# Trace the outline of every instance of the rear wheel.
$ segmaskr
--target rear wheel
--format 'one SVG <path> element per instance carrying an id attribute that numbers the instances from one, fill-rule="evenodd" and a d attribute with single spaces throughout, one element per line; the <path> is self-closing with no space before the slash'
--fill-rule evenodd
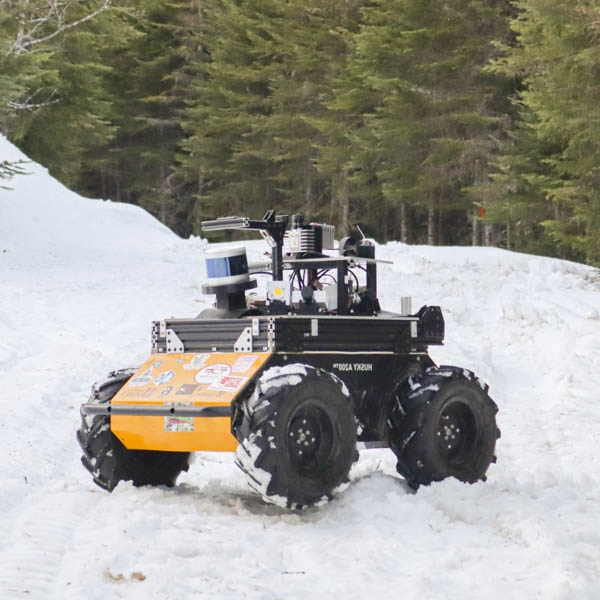
<path id="1" fill-rule="evenodd" d="M 293 508 L 300 508 L 332 498 L 339 486 L 345 482 L 352 464 L 357 459 L 356 442 L 356 422 L 347 390 L 339 379 L 328 372 L 305 365 L 297 364 L 284 367 L 274 367 L 265 372 L 258 383 L 254 393 L 242 406 L 243 417 L 234 430 L 240 443 L 237 452 L 237 463 L 247 475 L 251 486 L 268 502 Z"/>
<path id="2" fill-rule="evenodd" d="M 110 416 L 106 415 L 86 416 L 82 414 L 82 424 L 77 433 L 77 439 L 83 451 L 82 464 L 91 473 L 96 484 L 107 491 L 112 491 L 120 481 L 132 481 L 135 486 L 152 485 L 160 485 L 173 486 L 181 471 L 187 471 L 189 467 L 189 453 L 179 452 L 128 450 L 112 432 L 110 428 Z M 130 369 L 112 372 L 107 380 L 94 386 L 90 402 L 108 404 L 135 371 Z"/>
<path id="3" fill-rule="evenodd" d="M 500 433 L 496 423 L 497 406 L 487 393 L 487 388 L 471 372 L 453 367 L 429 368 L 420 378 L 409 380 L 406 390 L 398 396 L 390 421 L 392 427 L 391 446 L 398 460 L 397 469 L 413 488 L 450 477 L 471 483 L 485 479 L 489 464 L 495 461 L 495 445 Z"/>

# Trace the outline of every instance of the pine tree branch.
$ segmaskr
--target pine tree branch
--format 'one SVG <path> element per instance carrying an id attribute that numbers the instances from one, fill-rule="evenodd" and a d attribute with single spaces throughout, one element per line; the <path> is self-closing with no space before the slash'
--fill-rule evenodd
<path id="1" fill-rule="evenodd" d="M 40 108 L 46 107 L 60 102 L 60 99 L 53 100 L 39 103 L 23 102 L 8 102 L 7 106 L 11 109 L 16 110 L 34 110 Z"/>
<path id="2" fill-rule="evenodd" d="M 37 19 L 21 20 L 20 28 L 16 38 L 6 54 L 8 56 L 13 55 L 17 56 L 22 53 L 31 50 L 33 46 L 50 41 L 63 33 L 80 25 L 94 18 L 111 7 L 112 0 L 104 0 L 101 6 L 84 16 L 73 21 L 64 23 L 63 20 L 68 5 L 62 5 L 55 1 L 49 3 L 47 14 L 43 17 Z M 36 33 L 39 28 L 51 21 L 54 17 L 57 21 L 56 28 L 50 33 L 36 38 Z M 26 27 L 30 27 L 29 31 L 25 31 Z M 63 10 L 59 10 L 62 6 Z"/>
<path id="3" fill-rule="evenodd" d="M 0 180 L 8 180 L 12 179 L 15 175 L 23 175 L 30 174 L 22 166 L 29 161 L 21 160 L 12 162 L 5 160 L 0 162 Z M 0 189 L 11 190 L 8 186 L 0 185 Z"/>
<path id="4" fill-rule="evenodd" d="M 36 91 L 25 100 L 20 102 L 16 101 L 11 101 L 7 103 L 8 107 L 14 110 L 34 110 L 56 104 L 60 102 L 62 98 L 54 98 L 58 90 L 54 90 L 48 97 L 46 100 L 40 101 L 35 101 L 33 100 L 37 93 Z"/>

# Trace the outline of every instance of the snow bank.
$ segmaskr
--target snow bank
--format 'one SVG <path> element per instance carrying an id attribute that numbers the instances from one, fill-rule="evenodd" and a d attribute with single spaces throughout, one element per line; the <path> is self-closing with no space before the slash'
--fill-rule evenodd
<path id="1" fill-rule="evenodd" d="M 1 135 L 0 138 L 0 160 L 27 161 L 21 166 L 27 172 L 3 184 L 13 190 L 0 190 L 0 253 L 11 253 L 22 267 L 47 266 L 78 254 L 85 248 L 85 258 L 92 261 L 91 267 L 107 253 L 115 253 L 125 261 L 129 256 L 142 254 L 177 237 L 171 231 L 139 207 L 102 200 L 85 199 L 70 191 L 49 175 L 46 169 L 31 161 Z"/>

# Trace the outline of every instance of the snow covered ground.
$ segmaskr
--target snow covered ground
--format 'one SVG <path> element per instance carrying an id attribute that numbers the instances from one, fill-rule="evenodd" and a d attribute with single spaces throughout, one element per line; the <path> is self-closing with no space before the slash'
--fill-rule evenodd
<path id="1" fill-rule="evenodd" d="M 396 261 L 380 270 L 380 297 L 385 308 L 397 307 L 401 296 L 412 295 L 414 309 L 425 303 L 442 305 L 446 320 L 446 346 L 431 349 L 436 362 L 469 367 L 490 384 L 490 393 L 499 406 L 498 463 L 490 468 L 488 482 L 468 486 L 451 479 L 410 494 L 396 475 L 391 451 L 365 451 L 352 473 L 353 485 L 328 505 L 296 513 L 266 505 L 250 491 L 230 454 L 202 454 L 173 489 L 136 488 L 122 483 L 111 495 L 97 488 L 79 462 L 80 452 L 74 435 L 79 423 L 79 404 L 87 398 L 91 384 L 112 369 L 139 364 L 149 353 L 150 322 L 156 318 L 193 316 L 211 300 L 201 295 L 203 239 L 181 240 L 139 208 L 77 197 L 52 179 L 42 167 L 30 163 L 31 174 L 11 181 L 12 191 L 0 190 L 0 370 L 3 382 L 0 427 L 0 598 L 58 599 L 307 599 L 361 598 L 446 599 L 596 599 L 600 597 L 600 275 L 586 266 L 492 249 L 411 247 L 395 242 L 378 248 L 378 256 Z M 20 158 L 20 153 L 0 136 L 0 160 Z"/>

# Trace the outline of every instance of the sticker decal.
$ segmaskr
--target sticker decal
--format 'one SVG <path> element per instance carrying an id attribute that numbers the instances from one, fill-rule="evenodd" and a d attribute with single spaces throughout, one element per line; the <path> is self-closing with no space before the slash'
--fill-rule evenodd
<path id="1" fill-rule="evenodd" d="M 162 364 L 162 360 L 157 360 L 147 369 L 141 375 L 134 377 L 129 381 L 128 385 L 131 387 L 141 387 L 153 382 L 152 372 L 155 368 L 159 368 Z"/>
<path id="2" fill-rule="evenodd" d="M 167 386 L 167 387 L 163 389 L 160 393 L 160 396 L 163 397 L 168 395 L 172 392 L 173 388 L 173 386 Z"/>
<path id="3" fill-rule="evenodd" d="M 182 384 L 179 388 L 176 393 L 176 395 L 191 395 L 195 391 L 198 386 L 197 384 Z"/>
<path id="4" fill-rule="evenodd" d="M 154 388 L 150 387 L 151 388 L 147 388 L 142 391 L 141 390 L 140 397 L 143 399 L 149 399 L 154 393 Z"/>
<path id="5" fill-rule="evenodd" d="M 175 372 L 173 370 L 169 370 L 161 373 L 154 379 L 154 383 L 158 386 L 169 382 L 175 376 Z"/>
<path id="6" fill-rule="evenodd" d="M 208 359 L 210 355 L 207 353 L 199 354 L 195 355 L 189 363 L 183 365 L 183 370 L 198 370 L 205 366 L 205 364 Z"/>
<path id="7" fill-rule="evenodd" d="M 243 377 L 231 376 L 223 376 L 217 381 L 212 384 L 208 389 L 215 390 L 226 391 L 233 392 L 238 390 L 248 378 Z"/>
<path id="8" fill-rule="evenodd" d="M 222 377 L 228 375 L 231 371 L 231 367 L 225 364 L 215 364 L 203 368 L 195 375 L 195 381 L 199 384 L 205 383 L 210 384 L 216 382 Z"/>
<path id="9" fill-rule="evenodd" d="M 147 385 L 153 381 L 152 372 L 154 366 L 152 366 L 149 368 L 140 375 L 132 378 L 129 382 L 129 387 L 141 387 Z"/>
<path id="10" fill-rule="evenodd" d="M 164 417 L 164 432 L 194 432 L 194 421 L 193 417 L 187 417 L 181 416 L 169 415 Z M 191 406 L 191 403 L 181 402 L 172 402 L 170 403 L 165 403 L 165 406 L 180 407 Z"/>
<path id="11" fill-rule="evenodd" d="M 164 419 L 164 432 L 194 432 L 194 427 L 193 418 L 191 417 L 166 416 Z"/>
<path id="12" fill-rule="evenodd" d="M 253 355 L 248 356 L 244 355 L 239 357 L 233 365 L 232 364 L 231 371 L 233 373 L 245 373 L 253 366 L 256 361 L 258 357 Z"/>
<path id="13" fill-rule="evenodd" d="M 166 416 L 164 419 L 164 432 L 194 432 L 194 427 L 193 418 L 191 417 Z"/>

